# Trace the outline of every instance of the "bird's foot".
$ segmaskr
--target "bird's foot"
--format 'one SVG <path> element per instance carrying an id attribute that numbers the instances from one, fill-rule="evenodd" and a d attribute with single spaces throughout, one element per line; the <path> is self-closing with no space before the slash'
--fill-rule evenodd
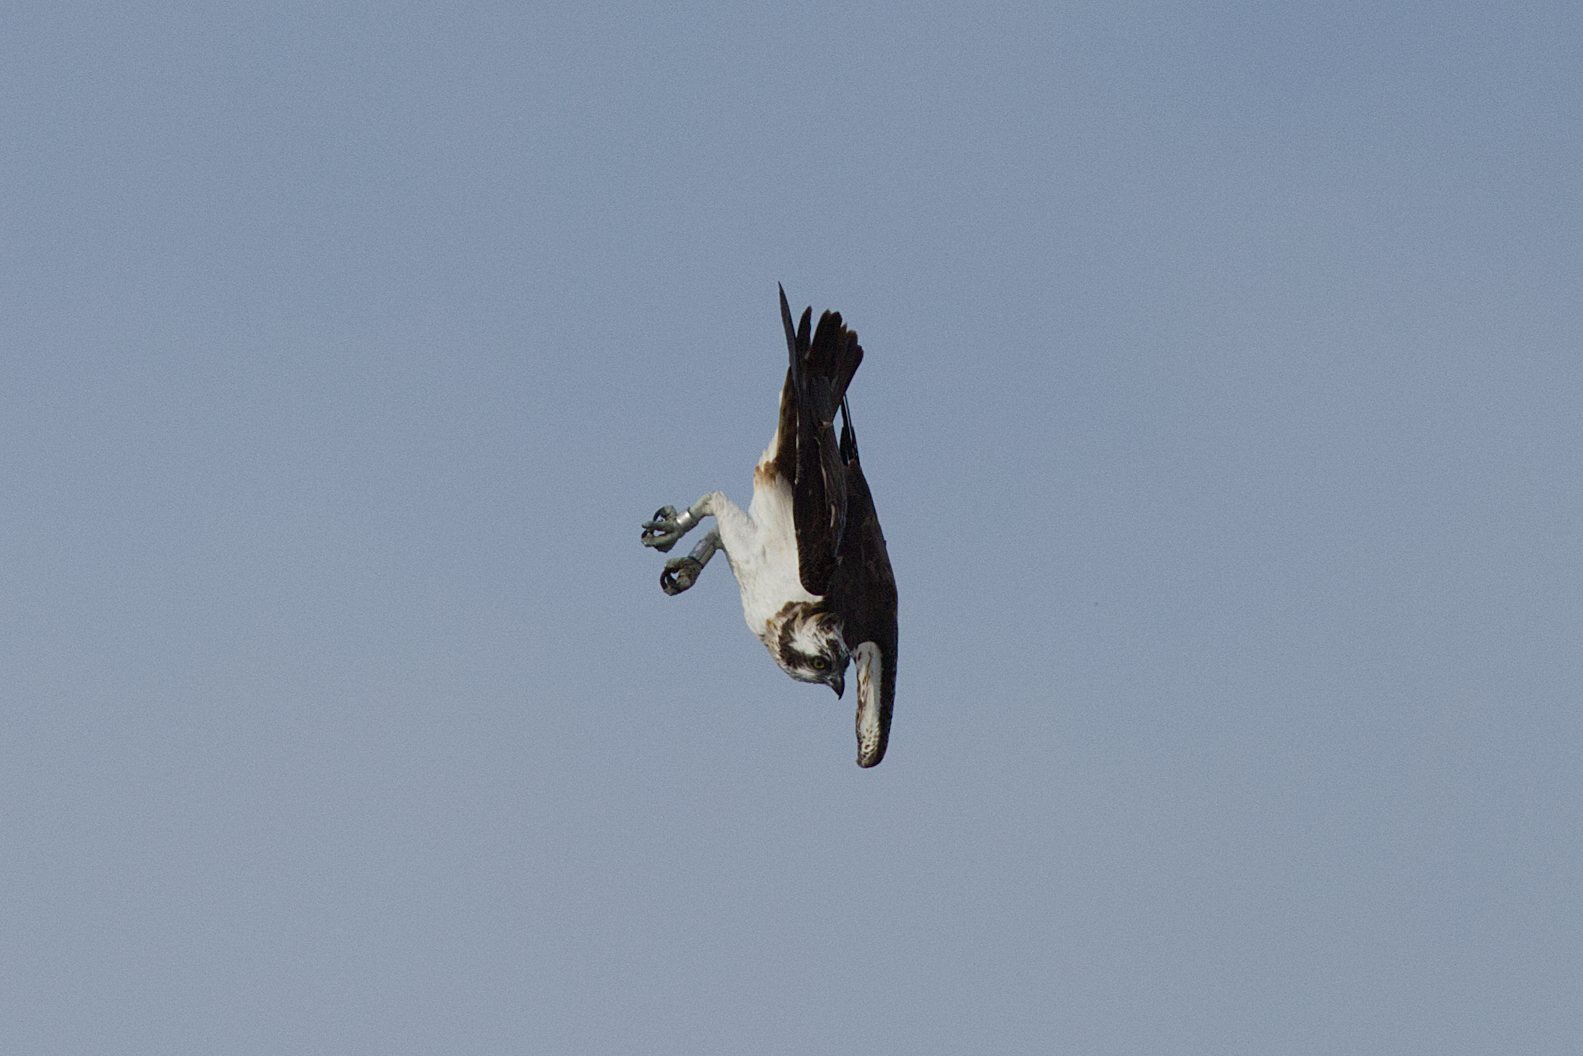
<path id="1" fill-rule="evenodd" d="M 652 519 L 643 523 L 641 541 L 643 545 L 656 549 L 663 553 L 668 552 L 693 525 L 695 521 L 688 523 L 690 511 L 685 512 L 679 516 L 674 506 L 665 506 L 656 511 Z"/>
<path id="2" fill-rule="evenodd" d="M 662 590 L 668 595 L 674 596 L 687 590 L 695 583 L 699 575 L 715 553 L 723 548 L 719 530 L 717 526 L 710 529 L 687 556 L 670 559 L 665 565 L 660 578 Z"/>
<path id="3" fill-rule="evenodd" d="M 671 559 L 666 562 L 660 578 L 660 585 L 667 595 L 674 596 L 687 590 L 694 584 L 703 567 L 703 563 L 695 557 L 690 555 Z"/>

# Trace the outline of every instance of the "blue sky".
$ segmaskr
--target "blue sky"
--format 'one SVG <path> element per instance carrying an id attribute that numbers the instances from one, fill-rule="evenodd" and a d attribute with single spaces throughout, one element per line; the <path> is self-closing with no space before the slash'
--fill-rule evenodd
<path id="1" fill-rule="evenodd" d="M 0 37 L 0 703 L 0 1030 L 11 1053 L 1568 1053 L 1582 1030 L 1583 490 L 1578 457 L 1583 384 L 1583 18 L 1573 4 L 595 5 L 62 4 L 17 6 Z M 872 773 L 855 767 L 850 702 L 784 678 L 748 632 L 723 562 L 684 597 L 665 598 L 638 522 L 717 488 L 745 503 L 785 369 L 774 284 L 795 304 L 842 310 L 868 350 L 850 400 L 902 595 L 899 693 L 890 756 Z"/>

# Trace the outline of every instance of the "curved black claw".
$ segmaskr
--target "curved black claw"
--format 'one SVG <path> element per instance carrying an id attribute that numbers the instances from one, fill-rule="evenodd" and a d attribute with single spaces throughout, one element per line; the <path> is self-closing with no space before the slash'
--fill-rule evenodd
<path id="1" fill-rule="evenodd" d="M 656 549 L 663 553 L 668 552 L 683 535 L 677 520 L 677 510 L 672 506 L 665 506 L 657 510 L 650 521 L 643 522 L 641 540 L 643 545 Z"/>
<path id="2" fill-rule="evenodd" d="M 694 584 L 703 567 L 702 563 L 692 555 L 668 560 L 659 578 L 662 589 L 667 595 L 674 596 L 687 590 Z"/>

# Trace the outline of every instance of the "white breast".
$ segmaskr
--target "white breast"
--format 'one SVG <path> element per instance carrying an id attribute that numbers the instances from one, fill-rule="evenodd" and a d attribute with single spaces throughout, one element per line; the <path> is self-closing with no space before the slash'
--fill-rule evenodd
<path id="1" fill-rule="evenodd" d="M 769 622 L 788 602 L 812 602 L 820 600 L 801 585 L 793 512 L 793 491 L 788 481 L 762 469 L 755 473 L 754 497 L 746 514 L 732 504 L 716 504 L 715 513 L 724 547 L 740 589 L 745 620 L 755 635 L 766 641 Z"/>

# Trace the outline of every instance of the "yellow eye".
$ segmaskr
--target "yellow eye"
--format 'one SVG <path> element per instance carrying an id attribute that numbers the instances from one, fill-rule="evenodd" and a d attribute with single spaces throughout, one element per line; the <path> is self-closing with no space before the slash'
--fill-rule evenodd
<path id="1" fill-rule="evenodd" d="M 812 664 L 815 670 L 824 670 L 827 666 L 827 661 L 822 657 L 813 657 Z"/>

